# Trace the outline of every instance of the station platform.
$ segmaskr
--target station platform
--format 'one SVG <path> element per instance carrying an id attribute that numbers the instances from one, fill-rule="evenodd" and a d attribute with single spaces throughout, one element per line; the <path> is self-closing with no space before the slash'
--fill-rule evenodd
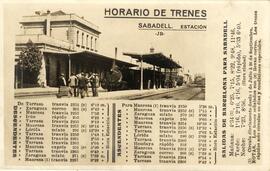
<path id="1" fill-rule="evenodd" d="M 91 88 L 89 91 L 89 97 L 85 97 L 84 99 L 85 99 L 114 100 L 129 99 L 131 100 L 140 99 L 143 97 L 151 96 L 153 95 L 171 92 L 180 90 L 186 87 L 187 86 L 180 86 L 182 87 L 172 88 L 151 89 L 137 90 L 127 90 L 111 91 L 109 92 L 101 88 L 98 89 L 98 97 L 93 97 L 92 95 Z M 47 87 L 45 88 L 31 88 L 15 89 L 15 98 L 18 99 L 27 99 L 48 98 L 55 99 L 57 98 L 58 88 Z M 75 99 L 82 99 L 79 97 L 72 97 L 64 96 L 60 98 Z"/>

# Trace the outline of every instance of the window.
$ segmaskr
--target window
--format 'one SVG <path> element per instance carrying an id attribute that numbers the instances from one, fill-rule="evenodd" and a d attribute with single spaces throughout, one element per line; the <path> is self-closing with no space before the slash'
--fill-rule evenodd
<path id="1" fill-rule="evenodd" d="M 95 51 L 97 51 L 97 38 L 95 38 Z"/>
<path id="2" fill-rule="evenodd" d="M 93 50 L 93 37 L 91 35 L 91 50 Z"/>
<path id="3" fill-rule="evenodd" d="M 79 31 L 77 31 L 76 44 L 79 44 Z"/>
<path id="4" fill-rule="evenodd" d="M 84 33 L 82 33 L 82 41 L 81 45 L 84 46 Z"/>
<path id="5" fill-rule="evenodd" d="M 87 35 L 86 38 L 86 47 L 88 48 L 89 35 Z"/>

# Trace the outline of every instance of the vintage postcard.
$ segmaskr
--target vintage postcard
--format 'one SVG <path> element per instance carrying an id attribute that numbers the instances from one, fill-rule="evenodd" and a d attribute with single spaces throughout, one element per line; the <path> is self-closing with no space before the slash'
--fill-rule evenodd
<path id="1" fill-rule="evenodd" d="M 36 2 L 1 3 L 3 53 L 2 59 L 3 105 L 3 168 L 12 168 L 19 169 L 36 167 L 46 169 L 125 169 L 152 169 L 163 170 L 167 169 L 218 170 L 269 170 L 270 151 L 269 146 L 269 64 L 270 26 L 269 13 L 270 1 L 168 1 L 153 1 L 147 2 L 119 1 L 113 2 L 105 1 L 97 2 L 93 1 L 67 2 L 62 3 Z"/>

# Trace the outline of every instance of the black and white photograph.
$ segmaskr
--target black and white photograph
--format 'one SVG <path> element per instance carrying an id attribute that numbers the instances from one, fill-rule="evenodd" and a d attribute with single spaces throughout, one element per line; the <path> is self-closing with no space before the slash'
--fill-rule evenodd
<path id="1" fill-rule="evenodd" d="M 204 60 L 206 41 L 204 36 L 207 28 L 203 21 L 178 20 L 150 19 L 141 17 L 135 18 L 134 15 L 148 12 L 144 10 L 125 10 L 114 8 L 81 8 L 76 7 L 72 8 L 45 8 L 29 10 L 22 10 L 18 16 L 17 31 L 15 37 L 15 74 L 14 78 L 15 98 L 20 99 L 45 98 L 43 99 L 65 98 L 140 100 L 205 100 L 205 73 Z M 126 18 L 119 18 L 114 16 L 124 15 Z M 200 12 L 203 18 L 205 11 Z"/>

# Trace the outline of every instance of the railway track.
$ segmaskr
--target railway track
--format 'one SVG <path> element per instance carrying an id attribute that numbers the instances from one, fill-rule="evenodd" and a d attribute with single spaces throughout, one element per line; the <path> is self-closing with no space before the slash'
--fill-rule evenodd
<path id="1" fill-rule="evenodd" d="M 129 98 L 129 100 L 138 100 L 148 98 L 157 96 L 162 95 L 168 94 L 169 93 L 178 92 L 182 92 L 186 90 L 187 89 L 189 88 L 183 88 L 185 89 L 177 90 L 173 90 L 168 92 L 168 91 L 160 93 L 158 93 L 147 95 L 137 97 Z"/>
<path id="2" fill-rule="evenodd" d="M 167 100 L 165 99 L 172 100 L 194 100 L 192 99 L 199 100 L 204 100 L 204 88 L 196 86 L 190 86 L 192 87 L 187 87 L 183 89 L 170 91 L 148 95 L 131 98 L 128 99 L 131 100 L 141 100 L 139 99 L 146 100 Z"/>
<path id="3" fill-rule="evenodd" d="M 199 97 L 200 94 L 205 93 L 205 90 L 202 89 L 202 90 L 191 97 L 186 100 L 194 100 Z"/>

